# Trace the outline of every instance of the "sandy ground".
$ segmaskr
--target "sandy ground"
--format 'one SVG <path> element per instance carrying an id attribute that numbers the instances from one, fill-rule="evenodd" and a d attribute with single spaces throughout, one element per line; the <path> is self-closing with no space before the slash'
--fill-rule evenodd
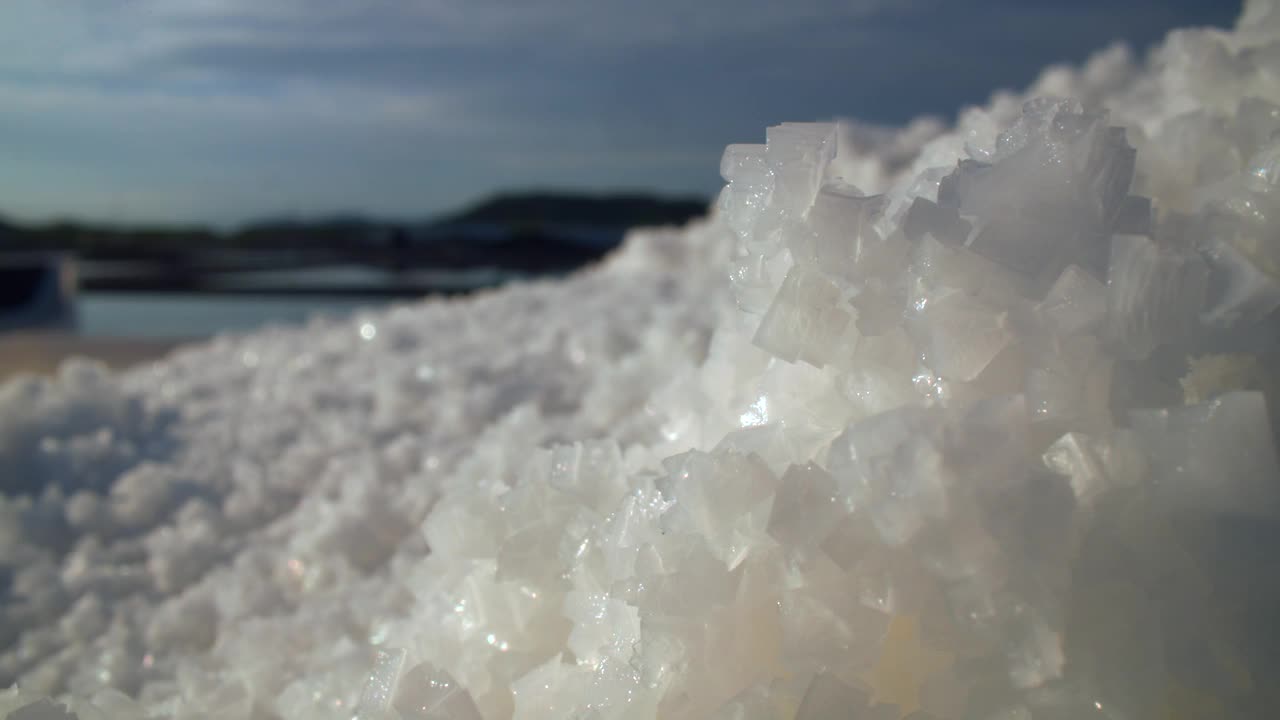
<path id="1" fill-rule="evenodd" d="M 114 369 L 120 369 L 162 357 L 177 345 L 180 341 L 107 338 L 86 338 L 67 333 L 45 332 L 0 333 L 0 381 L 21 373 L 52 374 L 64 358 L 78 355 L 97 359 Z"/>

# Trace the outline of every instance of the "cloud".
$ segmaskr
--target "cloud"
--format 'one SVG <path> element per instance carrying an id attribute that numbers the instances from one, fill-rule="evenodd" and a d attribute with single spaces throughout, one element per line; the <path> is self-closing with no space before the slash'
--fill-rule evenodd
<path id="1" fill-rule="evenodd" d="M 423 214 L 492 190 L 515 185 L 634 186 L 713 192 L 717 183 L 715 157 L 727 142 L 758 141 L 769 123 L 850 115 L 879 122 L 900 122 L 920 112 L 952 113 L 959 104 L 982 101 L 995 87 L 1025 85 L 1047 61 L 1077 61 L 1116 38 L 1149 44 L 1173 24 L 1229 21 L 1235 10 L 1214 4 L 1141 0 L 1120 6 L 1098 0 L 976 0 L 960 4 L 933 0 L 702 0 L 212 0 L 4 0 L 0 10 L 0 209 L 30 216 L 69 213 L 136 218 L 176 216 L 233 222 L 264 213 L 357 209 L 402 215 Z"/>

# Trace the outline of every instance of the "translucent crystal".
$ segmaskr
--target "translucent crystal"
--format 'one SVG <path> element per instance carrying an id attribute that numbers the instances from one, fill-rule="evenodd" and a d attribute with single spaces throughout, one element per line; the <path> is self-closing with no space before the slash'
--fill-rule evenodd
<path id="1" fill-rule="evenodd" d="M 641 625 L 637 609 L 620 600 L 601 594 L 589 594 L 578 592 L 571 592 L 566 595 L 563 610 L 564 615 L 575 624 L 569 637 L 567 646 L 580 661 L 599 662 L 608 656 L 623 661 L 629 661 L 635 645 L 640 642 Z"/>
<path id="2" fill-rule="evenodd" d="M 908 715 L 920 709 L 924 686 L 931 677 L 949 669 L 953 659 L 950 654 L 930 648 L 921 636 L 919 618 L 907 615 L 894 616 L 884 641 L 879 661 L 869 676 L 868 683 L 871 689 L 873 702 L 897 706 L 899 712 Z"/>
<path id="3" fill-rule="evenodd" d="M 733 144 L 726 147 L 721 160 L 720 171 L 722 178 L 729 183 L 741 183 L 747 185 L 763 185 L 770 182 L 773 173 L 766 159 L 766 146 L 757 144 Z"/>
<path id="4" fill-rule="evenodd" d="M 837 717 L 863 717 L 871 704 L 865 692 L 849 686 L 828 673 L 819 673 L 811 680 L 794 720 L 824 720 Z"/>
<path id="5" fill-rule="evenodd" d="M 773 504 L 767 528 L 768 533 L 779 541 L 787 545 L 802 547 L 815 545 L 821 542 L 845 513 L 846 509 L 838 494 L 838 489 L 834 480 L 827 472 L 812 464 L 804 466 L 792 466 L 783 474 Z"/>
<path id="6" fill-rule="evenodd" d="M 823 272 L 852 280 L 886 274 L 896 269 L 894 265 L 906 255 L 906 245 L 891 238 L 882 237 L 876 225 L 888 202 L 884 196 L 865 196 L 852 186 L 829 183 L 822 186 L 805 216 L 805 223 L 792 234 L 790 246 L 796 259 L 814 266 Z"/>
<path id="7" fill-rule="evenodd" d="M 1059 276 L 1041 303 L 1036 306 L 1036 311 L 1055 332 L 1065 335 L 1073 335 L 1092 331 L 1100 325 L 1106 314 L 1106 286 L 1092 275 L 1076 265 L 1069 265 Z"/>
<path id="8" fill-rule="evenodd" d="M 922 299 L 925 303 L 935 294 L 944 293 L 948 290 L 961 290 L 982 302 L 1004 309 L 1011 309 L 1024 303 L 1031 288 L 1026 278 L 963 247 L 949 247 L 926 235 L 917 243 L 912 254 L 912 268 L 919 278 L 919 286 L 913 288 L 913 301 L 919 310 Z"/>
<path id="9" fill-rule="evenodd" d="M 1012 619 L 1012 627 L 1007 642 L 1011 679 L 1015 686 L 1022 688 L 1035 688 L 1062 676 L 1066 660 L 1064 653 L 1061 633 L 1050 626 L 1040 614 L 1030 607 L 1018 606 Z"/>
<path id="10" fill-rule="evenodd" d="M 1131 411 L 1130 419 L 1138 440 L 1150 461 L 1149 491 L 1156 500 L 1169 508 L 1250 514 L 1271 514 L 1280 508 L 1280 486 L 1275 482 L 1280 475 L 1264 394 L 1257 392 L 1238 391 L 1226 393 L 1208 402 L 1181 408 Z"/>
<path id="11" fill-rule="evenodd" d="M 1202 316 L 1206 324 L 1223 328 L 1244 323 L 1256 323 L 1272 313 L 1280 304 L 1280 281 L 1272 274 L 1259 268 L 1256 262 L 1229 241 L 1215 235 L 1204 243 L 1203 251 L 1212 271 L 1209 287 L 1213 290 Z"/>
<path id="12" fill-rule="evenodd" d="M 1091 338 L 1077 338 L 1051 344 L 1030 365 L 1025 383 L 1027 402 L 1035 421 L 1059 427 L 1106 427 L 1110 422 L 1110 404 L 1113 360 L 1101 349 L 1101 344 Z"/>
<path id="13" fill-rule="evenodd" d="M 1146 236 L 1118 235 L 1112 239 L 1111 261 L 1107 284 L 1107 321 L 1110 334 L 1134 357 L 1144 358 L 1157 346 L 1183 340 L 1195 330 L 1206 297 L 1208 270 L 1203 260 L 1194 252 L 1161 245 Z"/>
<path id="14" fill-rule="evenodd" d="M 775 180 L 774 201 L 782 211 L 798 215 L 809 208 L 821 183 L 827 167 L 836 150 L 835 124 L 827 123 L 784 123 L 766 130 L 766 158 L 774 173 Z"/>
<path id="15" fill-rule="evenodd" d="M 1258 97 L 1246 97 L 1241 99 L 1237 108 L 1235 120 L 1237 139 L 1242 156 L 1248 157 L 1273 140 L 1280 131 L 1280 106 Z"/>
<path id="16" fill-rule="evenodd" d="M 403 720 L 480 720 L 481 715 L 467 690 L 463 688 L 447 673 L 429 663 L 421 663 L 408 670 L 399 681 L 393 704 Z"/>
<path id="17" fill-rule="evenodd" d="M 776 487 L 777 479 L 759 457 L 728 452 L 706 453 L 692 451 L 683 455 L 670 458 L 665 462 L 669 473 L 662 486 L 663 494 L 674 503 L 663 517 L 665 525 L 674 530 L 695 532 L 704 539 L 713 553 L 724 562 L 733 566 L 756 541 L 753 532 L 762 531 L 767 518 L 768 501 Z"/>
<path id="18" fill-rule="evenodd" d="M 1078 433 L 1067 433 L 1052 444 L 1046 451 L 1043 457 L 1046 466 L 1069 479 L 1072 490 L 1078 502 L 1083 506 L 1092 506 L 1097 499 L 1109 489 L 1111 484 L 1090 438 Z"/>
<path id="19" fill-rule="evenodd" d="M 923 526 L 927 518 L 945 514 L 947 503 L 946 489 L 950 473 L 936 440 L 940 427 L 938 415 L 920 408 L 904 408 L 877 415 L 851 426 L 831 444 L 828 466 L 843 492 L 856 507 L 865 507 L 885 542 L 893 546 L 905 543 Z"/>
<path id="20" fill-rule="evenodd" d="M 577 495 L 587 506 L 602 513 L 614 508 L 627 491 L 622 472 L 622 459 L 617 444 L 606 440 L 557 446 L 551 450 L 551 468 L 548 479 L 549 485 L 559 490 Z"/>
<path id="21" fill-rule="evenodd" d="M 377 650 L 373 668 L 367 679 L 357 707 L 357 718 L 379 718 L 391 708 L 406 658 L 406 653 L 403 649 Z"/>
<path id="22" fill-rule="evenodd" d="M 1055 276 L 1062 265 L 1090 252 L 1092 244 L 1109 231 L 1126 196 L 1134 172 L 1135 150 L 1127 144 L 1123 129 L 1107 127 L 1102 116 L 1081 112 L 1074 103 L 1029 102 L 1018 125 L 1002 136 L 996 147 L 999 160 L 990 166 L 963 160 L 955 173 L 939 187 L 939 204 L 958 208 L 961 215 L 975 217 L 974 230 L 965 242 L 972 250 L 1021 273 L 1037 276 L 1049 270 Z"/>
<path id="23" fill-rule="evenodd" d="M 819 368 L 834 360 L 851 320 L 849 313 L 838 305 L 841 296 L 837 286 L 814 271 L 796 265 L 787 275 L 772 304 L 762 320 L 754 338 L 754 344 L 788 362 L 799 359 Z"/>
<path id="24" fill-rule="evenodd" d="M 1014 335 L 1008 324 L 1008 313 L 991 308 L 960 291 L 944 291 L 926 300 L 918 311 L 919 321 L 913 324 L 913 334 L 919 337 L 924 351 L 924 363 L 945 378 L 961 381 L 970 381 L 978 377 L 996 357 L 1014 341 Z"/>
<path id="25" fill-rule="evenodd" d="M 967 239 L 971 229 L 969 223 L 961 218 L 957 209 L 952 207 L 943 207 L 925 198 L 915 198 L 902 221 L 902 228 L 905 235 L 909 240 L 918 241 L 927 235 L 944 245 L 955 246 L 963 244 Z"/>

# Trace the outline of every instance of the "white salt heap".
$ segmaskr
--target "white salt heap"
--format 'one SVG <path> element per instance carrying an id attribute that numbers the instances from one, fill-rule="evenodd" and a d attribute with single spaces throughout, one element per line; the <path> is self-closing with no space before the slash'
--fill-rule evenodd
<path id="1" fill-rule="evenodd" d="M 88 363 L 68 362 L 56 381 L 17 380 L 0 389 L 0 686 L 0 713 L 13 720 L 163 718 L 427 718 L 1018 719 L 1263 718 L 1280 716 L 1280 641 L 1273 611 L 1280 601 L 1280 480 L 1273 429 L 1280 369 L 1280 8 L 1252 1 L 1235 32 L 1178 31 L 1142 66 L 1120 51 L 1103 52 L 1081 71 L 1050 69 L 1027 95 L 965 112 L 950 132 L 924 122 L 896 134 L 822 123 L 770 127 L 763 145 L 730 145 L 723 159 L 726 186 L 711 221 L 680 232 L 637 232 L 611 260 L 562 283 L 520 286 L 461 302 L 438 302 L 217 341 L 117 378 Z"/>

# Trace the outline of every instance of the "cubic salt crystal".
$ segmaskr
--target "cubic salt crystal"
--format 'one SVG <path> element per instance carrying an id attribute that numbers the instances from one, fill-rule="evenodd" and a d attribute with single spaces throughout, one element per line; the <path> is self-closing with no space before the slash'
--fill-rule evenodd
<path id="1" fill-rule="evenodd" d="M 961 246 L 967 239 L 971 230 L 970 224 L 961 218 L 957 209 L 952 207 L 943 207 L 928 199 L 916 197 L 913 201 L 902 221 L 902 229 L 907 239 L 916 242 L 928 235 L 945 246 Z"/>
<path id="2" fill-rule="evenodd" d="M 916 243 L 911 256 L 912 270 L 917 281 L 912 289 L 912 300 L 918 311 L 921 301 L 927 301 L 934 295 L 949 289 L 962 290 L 983 302 L 1002 309 L 1016 309 L 1026 304 L 1026 298 L 1032 295 L 1032 287 L 1026 278 L 963 247 L 948 247 L 927 235 Z"/>
<path id="3" fill-rule="evenodd" d="M 1024 689 L 1038 687 L 1062 676 L 1066 660 L 1064 653 L 1061 633 L 1053 629 L 1039 613 L 1027 606 L 1018 606 L 1014 613 L 1006 650 L 1010 661 L 1010 678 L 1015 686 Z"/>
<path id="4" fill-rule="evenodd" d="M 915 547 L 922 566 L 939 579 L 951 583 L 977 578 L 986 583 L 995 585 L 1008 575 L 1007 559 L 999 546 L 998 540 L 984 524 L 980 509 L 957 502 L 944 521 L 933 525 L 916 540 Z"/>
<path id="5" fill-rule="evenodd" d="M 937 202 L 940 207 L 960 209 L 973 192 L 974 188 L 990 174 L 993 164 L 970 159 L 963 159 L 958 162 L 955 171 L 940 179 L 937 196 Z"/>
<path id="6" fill-rule="evenodd" d="M 801 700 L 801 693 L 807 688 L 797 683 L 795 679 L 779 679 L 768 683 L 758 683 L 746 689 L 719 708 L 709 720 L 776 720 L 780 708 L 797 708 Z"/>
<path id="7" fill-rule="evenodd" d="M 608 657 L 625 662 L 630 661 L 634 647 L 641 639 L 640 617 L 637 609 L 620 600 L 601 594 L 593 594 L 571 591 L 565 595 L 563 614 L 575 625 L 567 640 L 567 645 L 579 662 L 597 663 Z"/>
<path id="8" fill-rule="evenodd" d="M 1107 318 L 1109 335 L 1130 355 L 1139 359 L 1145 358 L 1158 346 L 1183 340 L 1193 333 L 1206 299 L 1209 270 L 1199 255 L 1190 251 L 1162 245 L 1145 236 L 1118 235 L 1112 238 L 1111 260 L 1107 283 Z"/>
<path id="9" fill-rule="evenodd" d="M 766 146 L 761 144 L 732 144 L 727 146 L 722 156 L 720 168 L 721 177 L 727 182 L 732 183 L 736 182 L 748 185 L 765 185 L 771 183 L 772 171 L 766 157 Z"/>
<path id="10" fill-rule="evenodd" d="M 851 425 L 831 443 L 826 466 L 837 480 L 843 493 L 851 497 L 855 505 L 867 497 L 869 490 L 866 481 L 868 473 L 873 472 L 872 464 L 880 458 L 890 457 L 905 443 L 915 438 L 937 435 L 941 429 L 942 415 L 939 411 L 918 407 L 905 407 L 881 413 Z"/>
<path id="11" fill-rule="evenodd" d="M 774 173 L 775 183 L 773 202 L 782 212 L 799 215 L 809 208 L 825 174 L 827 165 L 836 151 L 835 125 L 830 123 L 785 123 L 766 129 L 766 158 Z"/>
<path id="12" fill-rule="evenodd" d="M 791 466 L 783 475 L 774 500 L 767 528 L 768 533 L 783 544 L 795 547 L 813 546 L 821 542 L 845 513 L 846 509 L 838 494 L 838 488 L 833 478 L 825 470 L 812 464 L 804 466 Z"/>
<path id="13" fill-rule="evenodd" d="M 1094 331 L 1102 322 L 1106 313 L 1106 288 L 1104 284 L 1088 272 L 1073 264 L 1064 269 L 1043 300 L 1035 309 L 1040 318 L 1055 332 L 1064 335 L 1075 335 Z"/>
<path id="14" fill-rule="evenodd" d="M 1111 483 L 1090 438 L 1080 433 L 1073 432 L 1065 434 L 1053 443 L 1043 455 L 1043 461 L 1048 468 L 1059 474 L 1067 477 L 1077 501 L 1081 506 L 1090 507 L 1094 505 L 1095 501 L 1111 488 Z"/>
<path id="15" fill-rule="evenodd" d="M 1250 157 L 1263 147 L 1274 140 L 1280 131 L 1280 106 L 1257 97 L 1252 96 L 1241 99 L 1235 114 L 1236 141 L 1242 157 Z"/>
<path id="16" fill-rule="evenodd" d="M 842 294 L 837 286 L 816 272 L 797 265 L 788 273 L 771 306 L 765 314 L 753 339 L 755 345 L 788 362 L 794 362 L 798 359 L 820 368 L 836 359 L 838 350 L 850 325 L 850 313 L 838 306 Z"/>
<path id="17" fill-rule="evenodd" d="M 1107 234 L 1125 197 L 1133 175 L 1135 151 L 1126 144 L 1123 129 L 1106 127 L 1099 116 L 1081 113 L 1070 103 L 1044 103 L 1026 110 L 1024 126 L 1002 136 L 1001 159 L 991 166 L 964 160 L 939 189 L 939 204 L 958 208 L 961 214 L 978 219 L 965 245 L 990 259 L 1030 276 L 1039 276 L 1048 270 L 1052 279 L 1063 265 L 1091 252 L 1096 239 Z"/>
<path id="18" fill-rule="evenodd" d="M 856 594 L 851 593 L 847 583 L 839 584 L 822 583 L 806 576 L 804 585 L 782 591 L 779 602 L 782 659 L 791 665 L 806 669 L 818 669 L 824 667 L 858 667 L 864 670 L 871 665 L 890 618 L 887 614 L 860 602 Z"/>
<path id="19" fill-rule="evenodd" d="M 803 226 L 791 233 L 790 246 L 796 261 L 809 264 L 825 273 L 850 280 L 887 275 L 898 269 L 907 249 L 905 244 L 881 236 L 875 225 L 888 203 L 884 196 L 865 196 L 854 187 L 835 183 L 829 183 L 822 186 L 805 215 Z"/>
<path id="20" fill-rule="evenodd" d="M 429 663 L 420 663 L 405 673 L 398 684 L 393 705 L 402 720 L 481 720 L 482 716 L 467 690 L 459 685 L 448 673 Z"/>
<path id="21" fill-rule="evenodd" d="M 1150 203 L 1143 198 L 1131 200 L 1127 195 L 1135 173 L 1137 150 L 1128 144 L 1124 128 L 1111 126 L 1103 129 L 1095 144 L 1090 147 L 1085 171 L 1088 176 L 1089 186 L 1094 198 L 1101 206 L 1104 226 L 1114 230 L 1118 219 L 1117 215 L 1125 215 L 1122 227 L 1141 227 L 1143 219 L 1149 220 L 1149 214 L 1143 214 L 1144 208 L 1149 213 Z"/>
<path id="22" fill-rule="evenodd" d="M 611 441 L 593 441 L 591 442 L 556 446 L 552 451 L 551 470 L 548 480 L 550 486 L 562 491 L 576 495 L 589 507 L 598 512 L 605 512 L 615 507 L 627 491 L 622 470 L 622 459 L 617 444 Z"/>
<path id="23" fill-rule="evenodd" d="M 970 403 L 959 420 L 947 431 L 945 449 L 950 471 L 961 477 L 974 488 L 998 492 L 1021 489 L 1028 480 L 1027 471 L 1031 461 L 1029 450 L 1031 444 L 1030 408 L 1025 394 L 1010 395 L 993 395 Z"/>
<path id="24" fill-rule="evenodd" d="M 1034 421 L 1060 427 L 1107 427 L 1110 423 L 1110 410 L 1112 359 L 1104 353 L 1098 342 L 1087 336 L 1053 343 L 1044 350 L 1028 371 L 1025 383 L 1027 401 Z"/>
<path id="25" fill-rule="evenodd" d="M 856 328 L 861 336 L 878 336 L 900 328 L 901 317 L 907 305 L 907 294 L 905 288 L 884 283 L 873 278 L 862 285 L 857 295 L 849 301 L 856 313 Z"/>
<path id="26" fill-rule="evenodd" d="M 716 207 L 730 229 L 745 241 L 753 236 L 759 211 L 767 205 L 771 191 L 769 186 L 745 185 L 739 186 L 727 185 L 717 198 Z"/>
<path id="27" fill-rule="evenodd" d="M 406 652 L 402 649 L 378 650 L 374 662 L 374 666 L 370 672 L 363 689 L 357 707 L 356 719 L 363 720 L 367 718 L 379 719 L 386 715 L 391 708 L 406 658 Z"/>
<path id="28" fill-rule="evenodd" d="M 715 608 L 730 604 L 737 593 L 741 576 L 720 556 L 714 555 L 706 543 L 694 536 L 666 533 L 667 547 L 658 549 L 664 572 L 651 576 L 636 576 L 638 586 L 628 602 L 642 610 L 642 618 L 657 616 L 680 618 L 696 618 Z"/>
<path id="29" fill-rule="evenodd" d="M 911 327 L 923 350 L 924 363 L 946 379 L 968 382 L 978 377 L 997 356 L 1014 342 L 1014 335 L 1008 323 L 1008 313 L 990 307 L 961 291 L 944 290 L 918 303 L 915 321 Z"/>
<path id="30" fill-rule="evenodd" d="M 1256 323 L 1264 319 L 1280 306 L 1280 279 L 1259 267 L 1256 262 L 1230 241 L 1218 235 L 1206 239 L 1201 249 L 1211 268 L 1210 287 L 1213 292 L 1201 316 L 1205 323 L 1213 327 L 1226 328 L 1236 325 Z"/>
<path id="31" fill-rule="evenodd" d="M 866 693 L 846 684 L 827 672 L 822 672 L 813 677 L 795 716 L 795 720 L 825 720 L 840 717 L 863 718 L 870 707 L 870 699 Z"/>
<path id="32" fill-rule="evenodd" d="M 919 398 L 912 381 L 918 361 L 915 350 L 909 337 L 901 328 L 896 328 L 892 333 L 860 338 L 850 368 L 841 379 L 840 388 L 861 414 L 869 416 L 918 402 Z"/>
<path id="33" fill-rule="evenodd" d="M 877 415 L 851 426 L 831 444 L 827 466 L 855 508 L 867 511 L 885 543 L 896 546 L 908 541 L 922 528 L 927 518 L 945 514 L 947 505 L 946 489 L 949 479 L 948 468 L 939 448 L 937 435 L 941 428 L 937 414 L 921 408 L 904 408 Z"/>
<path id="34" fill-rule="evenodd" d="M 729 275 L 738 307 L 744 312 L 756 315 L 762 315 L 768 310 L 774 298 L 775 288 L 763 256 L 753 254 L 743 256 L 733 260 Z"/>
<path id="35" fill-rule="evenodd" d="M 1267 398 L 1260 392 L 1239 391 L 1226 393 L 1208 402 L 1181 408 L 1130 411 L 1130 419 L 1140 445 L 1151 463 L 1148 490 L 1156 501 L 1170 509 L 1268 515 L 1280 508 L 1280 472 L 1267 411 Z"/>
<path id="36" fill-rule="evenodd" d="M 1132 234 L 1143 235 L 1150 234 L 1152 227 L 1152 204 L 1150 198 L 1130 195 L 1125 198 L 1117 210 L 1116 218 L 1112 224 L 1112 231 L 1117 234 Z"/>
<path id="37" fill-rule="evenodd" d="M 937 447 L 930 442 L 915 440 L 909 442 L 896 452 L 892 463 L 870 477 L 874 490 L 873 500 L 869 508 L 873 521 L 883 540 L 891 546 L 900 546 L 911 540 L 930 518 L 937 518 L 946 514 L 948 505 L 947 486 L 951 480 L 946 461 Z"/>
<path id="38" fill-rule="evenodd" d="M 423 529 L 426 539 L 434 552 L 479 558 L 495 556 L 500 548 L 502 532 L 501 521 L 494 497 L 477 493 L 438 503 L 424 522 Z"/>

